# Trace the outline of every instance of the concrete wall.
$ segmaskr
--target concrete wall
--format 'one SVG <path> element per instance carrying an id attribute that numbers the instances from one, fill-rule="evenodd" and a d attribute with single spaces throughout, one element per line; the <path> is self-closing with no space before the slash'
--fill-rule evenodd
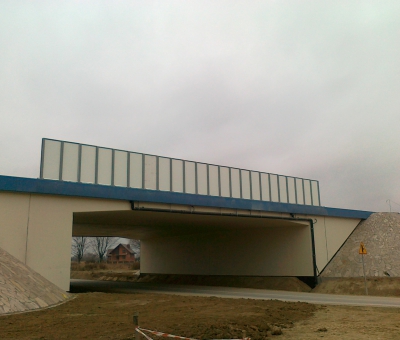
<path id="1" fill-rule="evenodd" d="M 0 192 L 0 248 L 1 248 L 15 257 L 22 262 L 26 264 L 26 249 L 27 245 L 26 241 L 27 235 L 27 228 L 29 221 L 29 216 L 30 194 L 22 194 L 6 193 Z"/>
<path id="2" fill-rule="evenodd" d="M 216 275 L 283 275 L 312 276 L 310 225 L 294 221 L 295 225 L 281 227 L 247 228 L 245 224 L 239 228 L 227 229 L 193 235 L 180 235 L 161 237 L 154 237 L 142 240 L 142 271 L 152 273 L 170 273 Z M 117 211 L 132 210 L 128 201 L 48 195 L 0 192 L 0 247 L 8 252 L 66 291 L 69 287 L 71 238 L 74 212 Z M 317 265 L 320 272 L 358 224 L 359 219 L 296 215 L 297 218 L 315 218 L 315 240 Z M 217 212 L 245 216 L 291 217 L 286 213 L 277 213 L 243 210 L 226 209 L 164 204 L 168 209 L 192 212 Z M 153 203 L 146 206 L 162 209 L 163 205 Z M 146 207 L 142 202 L 137 202 L 138 207 Z"/>
<path id="3" fill-rule="evenodd" d="M 73 212 L 80 211 L 123 210 L 131 210 L 128 202 L 122 201 L 43 195 L 36 195 L 17 193 L 0 192 L 0 247 L 30 267 L 49 280 L 65 290 L 69 290 L 71 243 Z"/>
<path id="4" fill-rule="evenodd" d="M 302 215 L 296 213 L 295 218 L 306 218 L 314 220 L 314 230 L 316 259 L 318 271 L 321 272 L 334 255 L 361 221 L 361 219 L 332 217 L 326 216 Z M 176 211 L 199 212 L 206 213 L 237 214 L 241 216 L 260 216 L 293 218 L 290 214 L 259 211 L 214 208 L 208 207 L 199 207 L 141 202 L 135 202 L 135 206 L 139 209 L 156 209 Z M 265 244 L 272 240 L 271 249 L 275 247 L 274 239 L 278 240 L 280 234 L 293 239 L 296 244 L 293 245 L 290 241 L 281 240 L 277 243 L 282 251 L 283 249 L 294 247 L 294 249 L 298 248 L 297 242 L 302 242 L 300 238 L 292 232 L 286 231 L 284 233 L 280 230 L 265 231 L 263 235 L 259 234 L 261 242 Z M 160 240 L 142 241 L 143 250 L 147 247 L 153 250 L 152 244 L 157 244 Z M 305 238 L 310 237 L 309 224 L 305 224 L 308 231 L 304 234 Z M 183 239 L 179 242 L 191 244 L 190 239 L 185 240 Z M 161 268 L 157 267 L 147 269 L 155 272 Z M 173 248 L 166 253 L 173 254 Z M 230 240 L 235 244 L 235 237 Z M 163 258 L 163 264 L 168 258 Z M 142 257 L 142 271 L 144 262 Z M 252 241 L 258 242 L 257 238 Z M 201 249 L 198 254 L 202 254 Z M 268 274 L 258 274 L 262 276 Z M 249 274 L 239 274 L 242 275 L 251 275 Z M 239 253 L 242 250 L 238 249 Z"/>
<path id="5" fill-rule="evenodd" d="M 396 213 L 376 213 L 371 215 L 368 219 L 362 222 L 351 235 L 348 240 L 338 252 L 327 266 L 321 276 L 324 277 L 363 277 L 362 257 L 359 253 L 360 242 L 364 243 L 367 253 L 364 258 L 366 276 L 373 277 L 384 277 L 388 275 L 392 277 L 400 277 L 400 251 L 399 247 L 400 237 L 400 214 Z"/>
<path id="6" fill-rule="evenodd" d="M 361 221 L 360 219 L 341 218 L 320 216 L 307 216 L 307 217 L 317 221 L 314 225 L 314 230 L 316 254 L 317 266 L 319 272 L 323 272 L 322 271 L 331 259 Z"/>
<path id="7" fill-rule="evenodd" d="M 195 274 L 195 271 L 201 271 L 206 275 L 251 275 L 280 276 L 284 275 L 303 276 L 313 276 L 310 229 L 309 225 L 302 225 L 297 227 L 270 228 L 250 230 L 244 226 L 242 230 L 228 233 L 217 233 L 142 240 L 141 247 L 142 260 L 140 269 L 145 273 L 156 273 Z M 318 272 L 322 271 L 331 258 L 343 244 L 360 221 L 355 219 L 319 217 L 314 227 L 316 257 Z"/>
<path id="8" fill-rule="evenodd" d="M 142 240 L 141 245 L 141 272 L 164 274 L 170 273 L 177 274 L 230 275 L 267 276 L 313 276 L 312 256 L 309 226 L 300 225 L 291 227 L 274 227 L 262 229 L 258 228 L 251 229 L 245 228 L 228 232 L 219 232 L 203 234 L 168 237 Z"/>

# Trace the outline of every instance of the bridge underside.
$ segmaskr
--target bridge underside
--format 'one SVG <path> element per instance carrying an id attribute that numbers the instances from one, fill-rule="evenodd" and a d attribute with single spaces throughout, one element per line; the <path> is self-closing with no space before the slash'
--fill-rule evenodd
<path id="1" fill-rule="evenodd" d="M 86 212 L 77 212 L 73 214 L 73 236 L 117 236 L 143 240 L 152 238 L 213 232 L 217 229 L 224 232 L 237 231 L 244 228 L 248 229 L 297 227 L 302 226 L 309 226 L 304 222 L 285 220 L 278 218 L 259 216 L 237 216 L 233 215 L 229 216 L 210 213 L 190 213 L 171 211 L 131 210 L 133 211 L 108 211 Z"/>
<path id="2" fill-rule="evenodd" d="M 221 275 L 278 276 L 313 276 L 312 251 L 310 225 L 305 222 L 283 220 L 271 217 L 253 216 L 248 217 L 176 212 L 132 210 L 134 211 L 125 211 L 78 212 L 73 214 L 73 236 L 117 236 L 141 240 L 141 273 L 174 274 Z"/>
<path id="3" fill-rule="evenodd" d="M 0 247 L 64 290 L 69 288 L 71 250 L 71 235 L 82 236 L 114 236 L 141 239 L 141 269 L 142 273 L 175 274 L 273 276 L 313 276 L 314 269 L 312 252 L 311 229 L 307 221 L 302 222 L 293 218 L 313 219 L 314 223 L 315 251 L 317 268 L 321 271 L 347 239 L 362 218 L 367 218 L 368 212 L 340 211 L 330 208 L 305 206 L 206 196 L 172 193 L 84 184 L 0 176 Z"/>

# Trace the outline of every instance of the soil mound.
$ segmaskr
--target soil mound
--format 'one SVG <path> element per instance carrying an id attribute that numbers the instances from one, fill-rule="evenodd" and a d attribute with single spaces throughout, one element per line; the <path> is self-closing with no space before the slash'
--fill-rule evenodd
<path id="1" fill-rule="evenodd" d="M 363 272 L 362 259 L 359 253 L 360 242 L 364 243 L 367 253 L 364 257 L 365 269 L 367 277 L 400 277 L 400 214 L 396 213 L 374 213 L 366 220 L 360 223 L 341 248 L 321 273 L 321 277 L 363 277 Z"/>
<path id="2" fill-rule="evenodd" d="M 94 272 L 75 271 L 71 273 L 71 278 L 76 279 L 94 279 L 108 281 L 150 282 L 155 283 L 172 284 L 189 285 L 234 287 L 278 290 L 304 292 L 310 292 L 311 288 L 296 277 L 258 277 L 236 276 L 217 276 L 191 275 L 143 274 L 139 276 L 136 272 L 120 272 L 104 271 Z"/>
<path id="3" fill-rule="evenodd" d="M 314 293 L 332 294 L 349 295 L 365 295 L 365 287 L 364 278 L 336 278 L 325 279 L 311 291 Z M 400 278 L 378 277 L 367 277 L 367 281 L 368 295 L 374 296 L 393 297 L 400 297 Z"/>
<path id="4" fill-rule="evenodd" d="M 39 274 L 35 272 L 24 264 L 2 249 L 0 247 L 0 315 L 4 314 L 27 311 L 52 306 L 68 300 L 73 296 L 68 294 L 46 279 Z"/>
<path id="5" fill-rule="evenodd" d="M 305 292 L 308 292 L 312 289 L 307 285 L 295 277 L 257 277 L 235 276 L 208 276 L 186 275 L 145 275 L 137 280 L 140 282 L 156 282 L 172 284 L 199 285 L 213 286 L 236 287 L 247 288 L 266 289 Z"/>

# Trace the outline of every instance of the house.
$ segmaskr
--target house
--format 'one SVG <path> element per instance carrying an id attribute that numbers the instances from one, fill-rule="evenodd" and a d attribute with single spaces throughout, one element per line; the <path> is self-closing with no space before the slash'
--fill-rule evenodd
<path id="1" fill-rule="evenodd" d="M 129 244 L 123 244 L 121 243 L 118 245 L 113 249 L 109 249 L 107 252 L 107 262 L 110 263 L 131 263 L 136 261 L 136 253 L 131 249 Z"/>

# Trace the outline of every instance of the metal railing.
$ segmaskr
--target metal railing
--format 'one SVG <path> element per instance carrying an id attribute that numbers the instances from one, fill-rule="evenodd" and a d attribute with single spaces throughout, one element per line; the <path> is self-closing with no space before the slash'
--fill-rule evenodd
<path id="1" fill-rule="evenodd" d="M 227 197 L 297 204 L 320 206 L 319 181 L 313 180 L 224 166 L 127 151 L 43 138 L 40 173 L 40 178 L 76 182 L 116 186 L 214 196 Z"/>

